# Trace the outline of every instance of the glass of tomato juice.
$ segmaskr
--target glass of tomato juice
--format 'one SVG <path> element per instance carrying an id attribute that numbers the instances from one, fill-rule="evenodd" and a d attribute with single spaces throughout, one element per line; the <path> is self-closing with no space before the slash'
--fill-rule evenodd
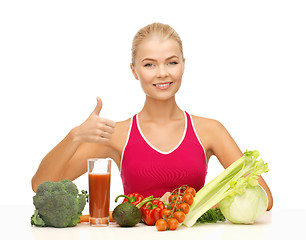
<path id="1" fill-rule="evenodd" d="M 87 163 L 88 165 L 88 170 L 89 192 L 89 216 L 90 214 L 89 221 L 91 226 L 109 226 L 109 216 L 110 194 L 111 167 L 112 160 L 108 158 L 94 158 L 92 159 L 88 159 Z"/>

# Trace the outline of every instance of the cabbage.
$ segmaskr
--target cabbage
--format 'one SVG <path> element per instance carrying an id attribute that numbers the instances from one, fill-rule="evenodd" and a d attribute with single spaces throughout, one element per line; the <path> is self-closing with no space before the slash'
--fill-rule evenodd
<path id="1" fill-rule="evenodd" d="M 233 223 L 240 224 L 252 224 L 257 220 L 265 213 L 268 206 L 268 198 L 266 193 L 260 185 L 255 186 L 248 186 L 243 194 L 235 194 L 228 196 L 219 202 L 219 207 L 222 213 L 225 217 L 227 219 Z"/>

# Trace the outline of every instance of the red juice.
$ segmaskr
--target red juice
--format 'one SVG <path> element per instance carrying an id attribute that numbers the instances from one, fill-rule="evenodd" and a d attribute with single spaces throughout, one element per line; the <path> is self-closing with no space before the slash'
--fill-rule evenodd
<path id="1" fill-rule="evenodd" d="M 110 173 L 102 174 L 96 174 L 91 173 L 87 175 L 89 176 L 89 209 L 90 217 L 93 218 L 104 218 L 109 216 L 109 208 L 110 202 L 109 204 L 110 194 Z"/>

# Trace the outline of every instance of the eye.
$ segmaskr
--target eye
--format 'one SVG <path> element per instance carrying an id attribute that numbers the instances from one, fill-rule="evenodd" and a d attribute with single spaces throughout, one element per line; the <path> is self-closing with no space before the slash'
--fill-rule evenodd
<path id="1" fill-rule="evenodd" d="M 169 61 L 169 65 L 175 65 L 179 63 L 175 61 L 174 61 L 170 62 Z"/>
<path id="2" fill-rule="evenodd" d="M 154 65 L 152 63 L 148 63 L 143 66 L 145 67 L 152 67 Z"/>

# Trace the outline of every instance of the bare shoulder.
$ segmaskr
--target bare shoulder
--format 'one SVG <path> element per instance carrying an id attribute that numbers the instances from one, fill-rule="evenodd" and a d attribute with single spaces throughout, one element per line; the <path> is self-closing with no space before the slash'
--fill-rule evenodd
<path id="1" fill-rule="evenodd" d="M 128 118 L 128 119 L 121 121 L 116 122 L 115 131 L 118 130 L 119 132 L 124 131 L 128 131 L 130 127 L 131 122 L 131 118 Z"/>
<path id="2" fill-rule="evenodd" d="M 202 117 L 192 115 L 192 119 L 194 123 L 195 128 L 201 132 L 204 131 L 207 133 L 215 133 L 215 131 L 222 131 L 226 129 L 224 127 L 218 120 Z"/>
<path id="3" fill-rule="evenodd" d="M 192 116 L 194 123 L 195 129 L 203 145 L 205 146 L 209 153 L 216 156 L 225 168 L 229 165 L 235 160 L 241 157 L 242 153 L 236 143 L 227 130 L 219 121 L 212 119 L 204 118 L 200 117 Z"/>
<path id="4" fill-rule="evenodd" d="M 122 121 L 116 122 L 116 124 L 112 139 L 114 138 L 116 141 L 121 140 L 119 141 L 125 140 L 128 134 L 130 128 L 131 122 L 131 118 L 127 119 Z"/>
<path id="5" fill-rule="evenodd" d="M 220 136 L 224 136 L 227 131 L 225 128 L 218 120 L 202 117 L 192 115 L 191 114 L 194 125 L 195 130 L 202 144 L 206 151 L 207 157 L 209 159 L 211 155 L 214 155 L 214 148 L 216 144 L 220 138 Z"/>
<path id="6" fill-rule="evenodd" d="M 116 126 L 115 127 L 114 132 L 110 141 L 110 143 L 117 152 L 118 152 L 120 156 L 121 154 L 126 141 L 129 131 L 131 123 L 131 118 L 125 120 L 116 122 Z"/>

